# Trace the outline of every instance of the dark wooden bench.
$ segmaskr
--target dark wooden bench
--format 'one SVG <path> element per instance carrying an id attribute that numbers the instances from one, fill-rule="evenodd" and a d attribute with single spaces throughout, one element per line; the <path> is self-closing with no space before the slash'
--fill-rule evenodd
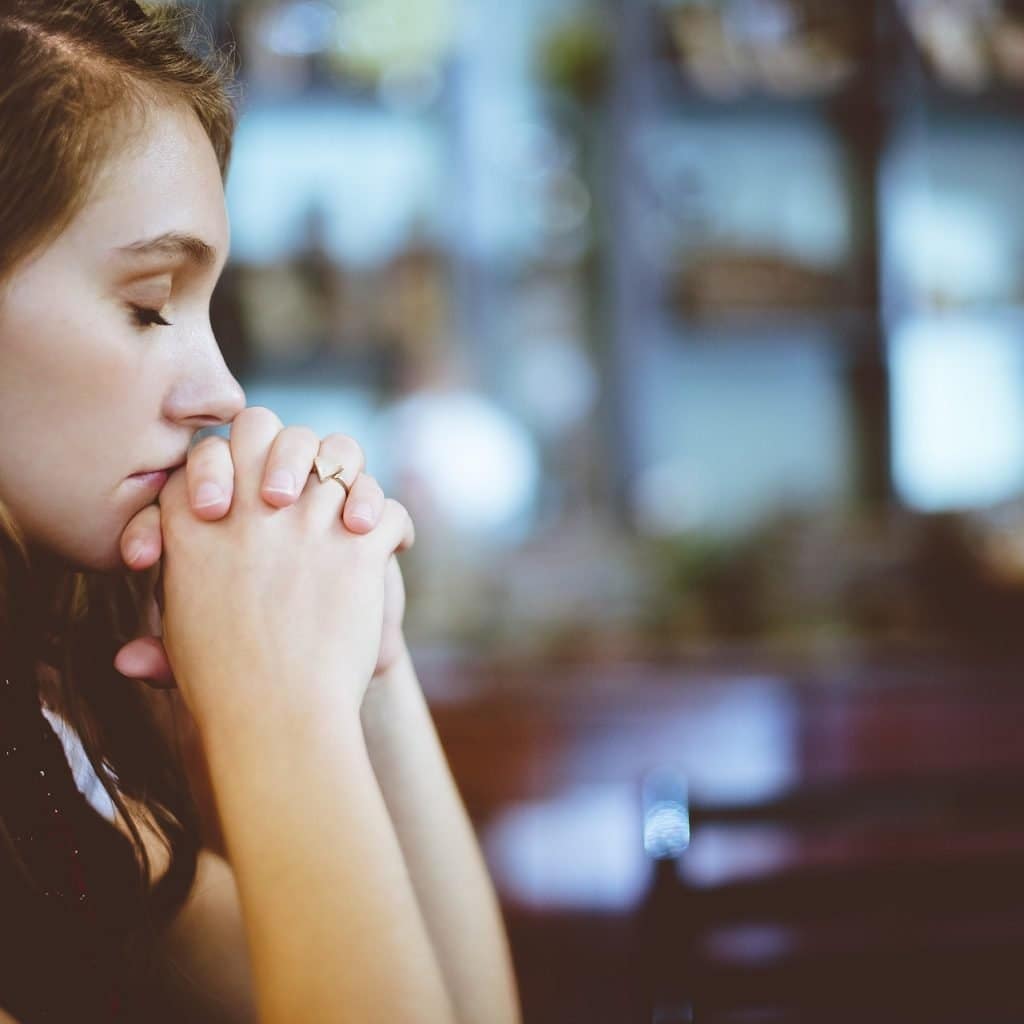
<path id="1" fill-rule="evenodd" d="M 484 672 L 465 683 L 466 699 L 433 701 L 435 718 L 462 793 L 481 832 L 510 927 L 529 1024 L 656 1024 L 747 1022 L 990 1024 L 1024 1023 L 1024 690 L 1012 669 L 878 666 L 830 678 L 794 672 L 706 671 L 667 665 L 580 666 L 535 666 L 527 677 L 498 680 Z M 591 907 L 579 887 L 562 899 L 557 880 L 600 863 L 597 834 L 634 853 L 646 873 L 634 899 L 609 904 L 599 884 Z M 685 849 L 644 847 L 644 818 L 659 794 L 643 783 L 665 772 L 685 784 L 684 812 L 690 835 Z M 538 813 L 531 856 L 550 859 L 554 883 L 530 887 L 548 866 L 527 864 L 526 886 L 510 867 L 509 851 L 495 846 L 496 824 L 522 811 Z M 620 807 L 573 844 L 581 792 L 616 797 L 592 802 L 592 816 Z M 635 815 L 621 813 L 622 800 L 635 801 Z"/>
<path id="2" fill-rule="evenodd" d="M 802 751 L 800 773 L 771 795 L 722 801 L 688 792 L 677 813 L 688 820 L 690 840 L 685 850 L 652 850 L 659 859 L 642 915 L 651 1020 L 659 1024 L 758 1021 L 858 1021 L 941 1024 L 1024 1021 L 1024 701 L 1015 688 L 951 685 L 935 680 L 833 692 L 805 690 L 793 723 L 794 750 Z"/>

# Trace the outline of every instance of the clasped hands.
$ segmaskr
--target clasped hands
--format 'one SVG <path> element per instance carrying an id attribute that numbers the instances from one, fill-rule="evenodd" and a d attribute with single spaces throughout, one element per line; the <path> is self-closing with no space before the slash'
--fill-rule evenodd
<path id="1" fill-rule="evenodd" d="M 238 416 L 273 416 L 279 431 L 267 455 L 261 490 L 262 499 L 273 508 L 285 508 L 297 502 L 312 473 L 314 459 L 322 450 L 333 462 L 343 465 L 353 483 L 340 515 L 344 527 L 355 534 L 370 534 L 381 522 L 386 498 L 378 482 L 365 472 L 365 456 L 358 443 L 346 435 L 332 434 L 321 440 L 307 427 L 285 427 L 272 411 L 261 407 L 249 407 Z M 190 505 L 196 517 L 207 522 L 219 521 L 229 514 L 236 477 L 228 439 L 209 435 L 190 449 L 186 465 L 174 472 L 185 472 Z M 174 676 L 160 634 L 136 638 L 120 649 L 113 664 L 122 675 L 163 687 L 174 687 Z M 129 523 L 121 536 L 120 549 L 126 565 L 136 571 L 147 571 L 160 561 L 163 550 L 160 507 L 156 503 L 141 510 Z M 384 616 L 381 647 L 374 678 L 384 675 L 404 650 L 402 627 L 406 593 L 396 557 L 390 558 L 385 583 Z M 150 629 L 159 629 L 159 610 L 155 594 L 150 599 Z M 331 480 L 321 483 L 314 477 L 308 486 L 339 486 Z"/>

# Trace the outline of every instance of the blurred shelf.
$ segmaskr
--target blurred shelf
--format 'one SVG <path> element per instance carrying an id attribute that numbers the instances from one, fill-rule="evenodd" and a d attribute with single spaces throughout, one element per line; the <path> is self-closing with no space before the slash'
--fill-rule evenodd
<path id="1" fill-rule="evenodd" d="M 888 108 L 893 112 L 905 114 L 909 111 L 921 112 L 940 119 L 955 121 L 979 117 L 1017 122 L 1024 128 L 1024 86 L 992 86 L 976 92 L 959 90 L 945 83 L 925 71 L 919 75 L 895 74 L 883 84 L 883 97 Z"/>
<path id="2" fill-rule="evenodd" d="M 890 337 L 910 324 L 969 344 L 983 332 L 1024 341 L 1024 302 L 1016 299 L 939 310 L 920 308 L 890 244 L 896 220 L 886 168 L 908 146 L 919 149 L 923 161 L 943 159 L 943 134 L 955 135 L 959 152 L 988 143 L 1018 145 L 1024 130 L 1024 84 L 1012 81 L 1007 47 L 981 67 L 990 84 L 975 91 L 958 88 L 938 75 L 917 43 L 897 0 L 875 0 L 828 24 L 851 27 L 836 34 L 835 59 L 817 59 L 802 46 L 742 31 L 755 23 L 753 10 L 737 10 L 734 24 L 717 7 L 702 10 L 712 26 L 705 37 L 675 40 L 657 0 L 624 7 L 621 31 L 631 44 L 622 93 L 631 109 L 628 124 L 664 123 L 669 135 L 654 138 L 667 149 L 677 131 L 697 151 L 709 126 L 722 129 L 707 136 L 707 147 L 728 135 L 751 139 L 749 160 L 740 146 L 727 150 L 729 185 L 771 203 L 770 193 L 756 191 L 766 167 L 756 155 L 759 148 L 774 154 L 805 135 L 809 152 L 829 154 L 813 165 L 845 208 L 849 244 L 842 268 L 817 283 L 812 268 L 804 268 L 806 281 L 780 260 L 742 258 L 759 229 L 742 238 L 735 221 L 729 221 L 731 253 L 705 252 L 698 237 L 686 239 L 698 266 L 692 281 L 673 271 L 652 270 L 629 254 L 619 257 L 623 292 L 642 295 L 648 308 L 633 307 L 627 331 L 643 320 L 660 332 L 665 344 L 696 347 L 818 345 L 843 353 L 868 354 L 865 364 L 880 364 L 878 377 L 851 377 L 850 405 L 853 430 L 865 440 L 858 485 L 870 503 L 895 503 L 892 425 L 885 412 L 890 405 L 886 352 Z M 778 176 L 806 174 L 798 152 L 786 172 L 773 168 Z M 806 89 L 773 91 L 775 81 Z M 746 293 L 754 306 L 729 304 Z M 701 297 L 722 298 L 701 310 Z M 731 49 L 720 32 L 737 34 Z M 849 294 L 848 282 L 867 296 Z M 799 58 L 787 63 L 783 49 Z M 680 164 L 689 152 L 681 142 Z M 712 217 L 720 209 L 707 200 Z M 701 196 L 686 200 L 696 209 Z M 791 308 L 804 300 L 813 307 Z M 952 173 L 968 173 L 957 163 Z"/>
<path id="3" fill-rule="evenodd" d="M 931 322 L 937 324 L 947 324 L 959 322 L 966 324 L 976 324 L 981 323 L 1019 330 L 1024 338 L 1024 303 L 980 304 L 975 305 L 941 308 L 943 309 L 909 305 L 898 310 L 888 316 L 888 327 L 892 329 L 913 322 Z"/>
<path id="4" fill-rule="evenodd" d="M 879 329 L 875 312 L 869 308 L 777 309 L 738 309 L 704 315 L 682 315 L 669 311 L 665 321 L 678 337 L 693 342 L 754 342 L 768 344 L 811 338 L 819 339 L 826 335 L 845 345 L 870 344 Z"/>
<path id="5" fill-rule="evenodd" d="M 669 111 L 692 116 L 707 116 L 797 118 L 826 118 L 839 106 L 863 104 L 870 96 L 862 78 L 855 78 L 839 86 L 819 92 L 800 95 L 787 95 L 759 89 L 747 89 L 734 96 L 715 97 L 687 80 L 684 72 L 665 62 L 659 62 L 651 69 L 655 95 L 660 105 Z"/>
<path id="6" fill-rule="evenodd" d="M 873 83 L 858 77 L 841 86 L 818 93 L 792 96 L 758 89 L 745 90 L 733 96 L 713 96 L 687 81 L 683 73 L 673 68 L 658 65 L 652 72 L 654 98 L 659 108 L 668 113 L 700 118 L 760 118 L 780 120 L 826 120 L 835 116 L 838 111 L 872 114 L 877 105 L 891 116 L 919 112 L 942 121 L 956 123 L 973 118 L 1018 123 L 1024 131 L 1024 86 L 1005 86 L 991 87 L 975 93 L 957 90 L 933 78 L 919 79 L 893 71 L 879 82 Z"/>

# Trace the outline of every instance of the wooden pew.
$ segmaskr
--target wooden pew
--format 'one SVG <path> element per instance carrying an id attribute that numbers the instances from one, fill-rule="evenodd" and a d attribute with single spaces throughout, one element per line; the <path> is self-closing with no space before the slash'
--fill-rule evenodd
<path id="1" fill-rule="evenodd" d="M 447 699 L 440 677 L 425 680 L 440 735 L 493 869 L 512 936 L 528 1024 L 571 1021 L 815 1021 L 1024 1021 L 1019 962 L 1024 938 L 1024 695 L 1012 672 L 928 667 L 910 672 L 886 668 L 838 681 L 792 672 L 708 672 L 678 665 L 535 666 L 497 679 L 481 666 L 469 668 L 460 699 Z M 684 781 L 690 840 L 686 848 L 660 860 L 644 849 L 644 780 L 665 769 Z"/>

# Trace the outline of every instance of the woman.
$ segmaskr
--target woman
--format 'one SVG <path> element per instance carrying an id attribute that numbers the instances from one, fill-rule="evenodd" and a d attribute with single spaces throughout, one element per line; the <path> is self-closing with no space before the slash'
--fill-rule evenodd
<path id="1" fill-rule="evenodd" d="M 230 153 L 234 114 L 224 68 L 187 51 L 182 20 L 126 0 L 6 0 L 0 7 L 0 914 L 0 1021 L 123 1020 L 516 1022 L 519 1017 L 508 951 L 492 886 L 433 729 L 401 632 L 403 593 L 395 555 L 413 542 L 412 524 L 401 505 L 385 499 L 352 439 L 287 428 L 268 409 L 245 409 L 243 391 L 225 367 L 208 322 L 208 303 L 229 249 L 223 185 Z M 232 434 L 190 445 L 196 430 L 227 422 Z"/>

